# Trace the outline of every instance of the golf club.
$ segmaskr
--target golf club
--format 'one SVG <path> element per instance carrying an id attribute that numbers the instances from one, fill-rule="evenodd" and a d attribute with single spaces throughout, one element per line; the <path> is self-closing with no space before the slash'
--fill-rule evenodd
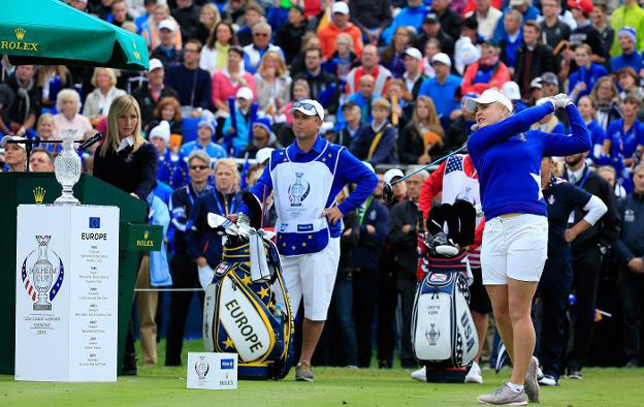
<path id="1" fill-rule="evenodd" d="M 468 147 L 464 146 L 430 163 L 401 178 L 397 180 L 390 183 L 386 183 L 383 188 L 383 197 L 385 201 L 389 202 L 393 202 L 393 185 L 403 181 L 419 173 L 419 172 L 427 169 L 434 165 L 438 164 L 444 161 L 450 157 L 463 151 Z"/>

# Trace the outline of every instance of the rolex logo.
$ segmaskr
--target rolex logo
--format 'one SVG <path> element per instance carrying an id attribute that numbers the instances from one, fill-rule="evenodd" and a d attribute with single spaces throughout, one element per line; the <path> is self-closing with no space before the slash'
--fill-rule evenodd
<path id="1" fill-rule="evenodd" d="M 43 203 L 46 192 L 46 191 L 43 187 L 37 186 L 37 187 L 33 189 L 34 198 L 36 204 L 41 204 Z"/>
<path id="2" fill-rule="evenodd" d="M 19 40 L 23 40 L 24 36 L 25 36 L 26 30 L 22 28 L 18 28 L 16 29 L 15 30 L 16 38 Z"/>
<path id="3" fill-rule="evenodd" d="M 149 231 L 145 231 L 144 234 L 144 239 L 145 239 L 147 240 L 149 236 Z"/>

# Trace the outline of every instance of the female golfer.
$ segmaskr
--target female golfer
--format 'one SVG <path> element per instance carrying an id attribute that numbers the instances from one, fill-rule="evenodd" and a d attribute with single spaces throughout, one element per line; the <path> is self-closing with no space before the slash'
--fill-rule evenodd
<path id="1" fill-rule="evenodd" d="M 476 129 L 468 141 L 468 150 L 479 176 L 481 201 L 486 220 L 481 255 L 483 281 L 490 298 L 500 334 L 513 362 L 511 379 L 492 394 L 479 396 L 479 403 L 503 405 L 525 405 L 528 401 L 535 402 L 540 398 L 537 377 L 538 360 L 532 356 L 535 345 L 535 333 L 530 315 L 531 305 L 547 256 L 548 225 L 546 203 L 542 194 L 540 172 L 542 156 L 563 156 L 589 150 L 591 146 L 588 131 L 575 105 L 565 94 L 558 95 L 542 105 L 530 108 L 511 117 L 513 105 L 509 98 L 497 89 L 488 89 L 478 98 L 467 100 L 468 109 L 476 112 Z M 569 117 L 572 135 L 547 133 L 539 130 L 529 130 L 530 126 L 558 108 L 564 108 Z"/>

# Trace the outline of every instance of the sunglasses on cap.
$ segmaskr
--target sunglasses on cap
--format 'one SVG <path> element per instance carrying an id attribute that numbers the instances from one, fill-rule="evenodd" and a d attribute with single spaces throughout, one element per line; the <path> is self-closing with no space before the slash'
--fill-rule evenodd
<path id="1" fill-rule="evenodd" d="M 192 165 L 188 168 L 190 168 L 190 170 L 204 170 L 208 168 L 210 168 L 206 165 Z"/>
<path id="2" fill-rule="evenodd" d="M 295 109 L 301 108 L 305 110 L 313 112 L 317 115 L 317 111 L 314 105 L 310 103 L 297 101 L 293 103 L 292 107 Z"/>

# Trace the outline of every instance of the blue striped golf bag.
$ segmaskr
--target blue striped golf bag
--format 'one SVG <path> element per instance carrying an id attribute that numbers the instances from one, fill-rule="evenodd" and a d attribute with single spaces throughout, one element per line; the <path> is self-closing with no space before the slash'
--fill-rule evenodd
<path id="1" fill-rule="evenodd" d="M 264 240 L 264 248 L 269 268 L 273 277 L 271 281 L 255 282 L 251 281 L 250 258 L 250 245 L 247 241 L 235 244 L 227 243 L 224 249 L 223 260 L 216 269 L 213 282 L 207 287 L 204 308 L 203 336 L 206 349 L 213 352 L 236 352 L 238 356 L 238 370 L 240 379 L 282 379 L 288 374 L 294 358 L 293 339 L 293 315 L 285 286 L 282 279 L 280 259 L 276 247 L 272 242 Z"/>

